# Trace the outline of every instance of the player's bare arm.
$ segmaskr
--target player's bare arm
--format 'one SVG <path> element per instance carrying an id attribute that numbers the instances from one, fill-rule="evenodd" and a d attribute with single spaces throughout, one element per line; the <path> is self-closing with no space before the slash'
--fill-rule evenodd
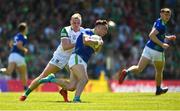
<path id="1" fill-rule="evenodd" d="M 64 50 L 68 50 L 74 48 L 75 44 L 71 43 L 70 39 L 66 37 L 62 37 L 64 38 L 61 38 L 61 43 Z"/>
<path id="2" fill-rule="evenodd" d="M 166 43 L 161 42 L 156 36 L 159 32 L 157 32 L 159 31 L 154 28 L 153 27 L 149 35 L 150 39 L 157 44 L 163 48 L 166 49 L 170 46 Z"/>
<path id="3" fill-rule="evenodd" d="M 25 55 L 28 51 L 28 49 L 23 46 L 23 42 L 22 41 L 18 41 L 17 44 L 18 49 L 22 50 L 23 52 L 24 50 Z"/>
<path id="4" fill-rule="evenodd" d="M 176 40 L 176 35 L 168 35 L 170 36 L 165 36 L 167 40 Z"/>

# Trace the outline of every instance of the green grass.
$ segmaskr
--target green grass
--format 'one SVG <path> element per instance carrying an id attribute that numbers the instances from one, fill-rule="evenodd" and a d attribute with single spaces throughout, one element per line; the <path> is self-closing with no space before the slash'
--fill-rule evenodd
<path id="1" fill-rule="evenodd" d="M 82 102 L 83 103 L 72 103 L 74 102 L 67 103 L 63 102 L 63 100 L 61 96 L 57 93 L 42 93 L 33 92 L 28 98 L 25 102 L 21 102 L 18 100 L 21 93 L 0 93 L 0 110 L 74 110 L 79 110 L 77 111 L 84 110 L 179 110 L 180 108 L 180 93 L 169 93 L 159 96 L 155 96 L 154 93 L 83 93 L 82 98 L 81 96 Z M 74 93 L 69 93 L 71 100 L 73 99 Z"/>

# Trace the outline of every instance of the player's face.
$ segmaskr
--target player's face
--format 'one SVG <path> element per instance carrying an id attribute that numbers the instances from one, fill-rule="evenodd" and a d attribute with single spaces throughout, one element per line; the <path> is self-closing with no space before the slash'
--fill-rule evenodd
<path id="1" fill-rule="evenodd" d="M 161 12 L 161 17 L 164 21 L 168 22 L 171 16 L 171 12 L 169 11 L 165 11 Z"/>
<path id="2" fill-rule="evenodd" d="M 77 18 L 72 18 L 70 22 L 72 27 L 75 32 L 78 31 L 79 31 L 81 24 L 81 20 Z"/>
<path id="3" fill-rule="evenodd" d="M 106 35 L 107 34 L 107 30 L 108 30 L 106 26 L 102 25 L 101 25 L 97 26 L 96 30 L 97 29 L 96 33 L 100 36 L 102 37 Z"/>

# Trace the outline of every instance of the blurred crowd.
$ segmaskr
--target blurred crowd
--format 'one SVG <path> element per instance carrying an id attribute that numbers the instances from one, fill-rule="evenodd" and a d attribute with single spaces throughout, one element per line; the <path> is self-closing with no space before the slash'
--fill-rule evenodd
<path id="1" fill-rule="evenodd" d="M 78 12 L 82 15 L 83 21 L 83 27 L 88 27 L 93 28 L 95 21 L 100 18 L 115 22 L 110 26 L 108 35 L 104 39 L 104 46 L 101 52 L 93 56 L 88 66 L 88 71 L 90 78 L 97 79 L 101 71 L 105 71 L 107 79 L 112 79 L 116 78 L 116 73 L 124 67 L 128 67 L 132 65 L 137 63 L 141 54 L 145 44 L 149 38 L 148 39 L 148 35 L 152 27 L 153 23 L 159 16 L 159 12 L 160 8 L 164 7 L 168 7 L 173 10 L 172 17 L 168 25 L 168 34 L 175 34 L 177 37 L 177 41 L 170 43 L 172 47 L 166 50 L 166 64 L 164 72 L 164 79 L 180 79 L 180 37 L 179 39 L 180 31 L 180 15 L 177 14 L 180 13 L 180 1 L 176 0 L 104 0 L 0 0 L 0 67 L 7 66 L 8 56 L 10 52 L 10 49 L 8 45 L 13 36 L 17 33 L 17 24 L 23 21 L 27 22 L 29 28 L 28 39 L 29 41 L 28 46 L 29 52 L 26 56 L 26 60 L 28 64 L 28 75 L 30 79 L 34 78 L 42 72 L 46 65 L 49 61 L 60 42 L 59 34 L 62 27 L 69 25 L 70 16 L 74 13 Z M 152 65 L 151 65 L 140 74 L 134 77 L 131 77 L 131 79 L 154 79 L 154 70 Z M 64 70 L 59 72 L 58 76 L 63 77 L 67 77 L 69 73 Z M 17 77 L 15 73 L 13 77 Z"/>

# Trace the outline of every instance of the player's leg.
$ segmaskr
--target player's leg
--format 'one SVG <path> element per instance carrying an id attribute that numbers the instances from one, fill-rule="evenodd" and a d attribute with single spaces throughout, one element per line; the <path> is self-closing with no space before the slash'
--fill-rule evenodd
<path id="1" fill-rule="evenodd" d="M 22 56 L 20 56 L 20 55 L 15 53 L 11 53 L 8 58 L 8 67 L 6 68 L 1 68 L 0 71 L 1 72 L 4 74 L 11 75 L 14 70 L 15 69 L 17 64 L 18 64 L 21 59 L 22 61 Z"/>
<path id="2" fill-rule="evenodd" d="M 41 74 L 36 78 L 33 80 L 29 86 L 30 89 L 33 90 L 38 87 L 39 83 L 39 80 L 42 78 L 47 76 L 52 73 L 55 73 L 60 70 L 59 67 L 55 66 L 56 65 L 50 64 L 48 62 L 48 64 Z"/>
<path id="3" fill-rule="evenodd" d="M 150 48 L 146 46 L 144 49 L 140 59 L 138 65 L 134 65 L 127 69 L 128 70 L 124 69 L 119 73 L 119 84 L 122 84 L 124 79 L 125 79 L 126 76 L 132 72 L 133 74 L 137 74 L 143 71 L 144 69 L 151 60 L 151 56 L 150 53 L 151 49 Z"/>
<path id="4" fill-rule="evenodd" d="M 141 73 L 144 69 L 150 62 L 151 61 L 147 58 L 143 56 L 142 56 L 139 61 L 138 65 L 131 66 L 131 67 L 127 69 L 127 72 L 131 72 L 135 74 L 137 74 Z"/>
<path id="5" fill-rule="evenodd" d="M 4 74 L 9 75 L 11 75 L 14 70 L 16 67 L 16 63 L 14 62 L 10 62 L 9 61 L 8 66 L 7 68 L 1 68 L 0 71 L 1 72 Z"/>
<path id="6" fill-rule="evenodd" d="M 70 80 L 55 78 L 55 75 L 52 73 L 46 77 L 39 80 L 39 83 L 49 83 L 47 82 L 55 83 L 61 87 L 62 87 L 62 89 L 70 91 L 74 91 L 76 89 L 77 81 L 78 81 L 76 77 L 72 74 L 70 74 Z"/>
<path id="7" fill-rule="evenodd" d="M 20 78 L 24 87 L 24 90 L 28 89 L 27 88 L 27 65 L 25 63 L 24 65 L 18 66 L 17 65 L 17 69 L 20 75 Z"/>
<path id="8" fill-rule="evenodd" d="M 66 91 L 74 91 L 76 88 L 78 81 L 74 74 L 71 73 L 70 76 L 70 81 L 64 80 L 66 81 L 61 81 L 65 83 L 63 84 L 65 84 L 59 92 L 63 97 L 65 102 L 68 102 L 69 101 L 68 96 L 68 92 Z"/>
<path id="9" fill-rule="evenodd" d="M 78 81 L 76 77 L 71 73 L 70 76 L 70 80 L 68 81 L 69 80 L 55 78 L 54 74 L 51 74 L 46 77 L 39 80 L 40 83 L 47 83 L 48 82 L 55 83 L 61 87 L 62 88 L 59 92 L 63 97 L 65 102 L 66 102 L 70 101 L 68 99 L 68 92 L 66 91 L 74 91 L 76 89 L 77 83 Z"/>
<path id="10" fill-rule="evenodd" d="M 88 81 L 88 77 L 86 69 L 84 66 L 85 65 L 80 64 L 76 64 L 78 65 L 75 65 L 72 67 L 71 68 L 72 71 L 75 76 L 77 77 L 78 81 L 76 89 L 75 96 L 73 100 L 75 102 L 80 102 L 80 98 L 81 94 L 85 87 Z"/>
<path id="11" fill-rule="evenodd" d="M 156 95 L 158 95 L 166 93 L 168 90 L 168 88 L 167 87 L 163 88 L 161 88 L 161 85 L 163 77 L 163 72 L 165 64 L 164 54 L 161 54 L 164 56 L 162 57 L 163 59 L 158 60 L 157 58 L 157 61 L 154 61 L 154 65 L 156 74 L 155 73 L 156 87 Z M 160 53 L 158 57 L 161 55 Z"/>
<path id="12" fill-rule="evenodd" d="M 24 101 L 29 94 L 36 88 L 38 87 L 40 83 L 39 84 L 39 80 L 45 77 L 51 73 L 55 73 L 60 70 L 60 68 L 52 64 L 48 63 L 48 64 L 42 73 L 36 78 L 32 81 L 28 88 L 23 95 L 24 96 L 21 96 L 20 100 L 23 101 Z"/>
<path id="13" fill-rule="evenodd" d="M 69 81 L 64 79 L 60 79 L 59 78 L 58 83 L 62 88 L 62 89 L 70 91 L 74 91 L 76 88 L 78 80 L 76 76 L 73 74 L 72 75 L 72 71 L 71 70 L 70 79 Z"/>
<path id="14" fill-rule="evenodd" d="M 150 63 L 150 59 L 146 58 L 148 57 L 141 56 L 140 60 L 139 61 L 138 65 L 134 65 L 127 69 L 123 69 L 121 73 L 119 75 L 119 83 L 122 84 L 125 78 L 129 73 L 138 74 L 143 71 L 146 66 Z"/>

